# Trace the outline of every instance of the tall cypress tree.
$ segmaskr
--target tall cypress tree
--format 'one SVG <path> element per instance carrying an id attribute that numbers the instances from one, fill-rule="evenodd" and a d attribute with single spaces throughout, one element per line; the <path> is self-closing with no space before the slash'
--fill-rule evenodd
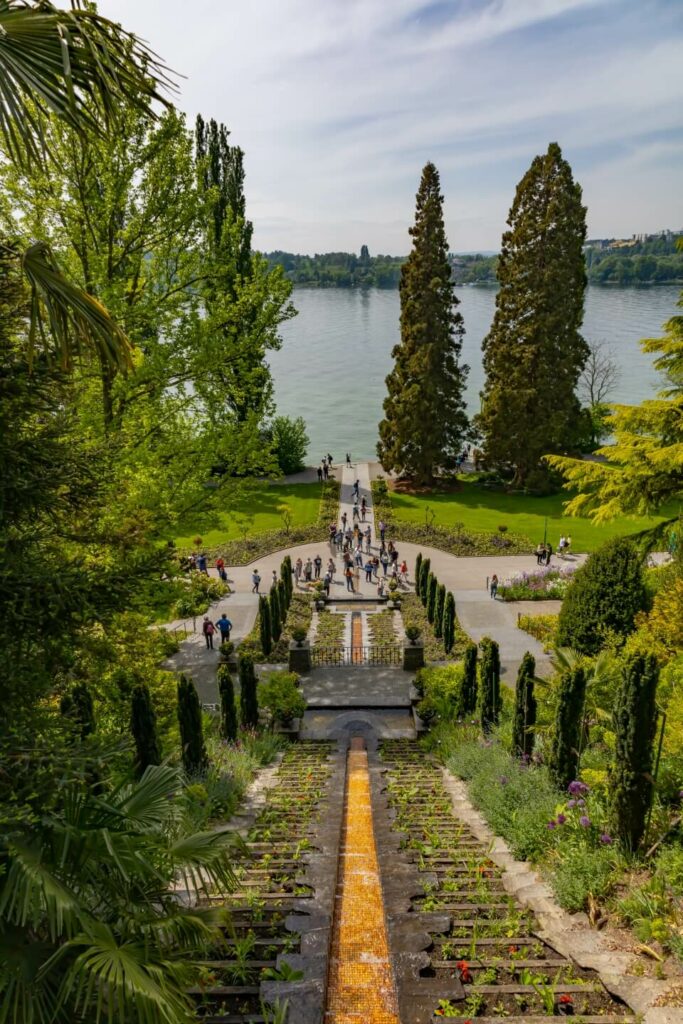
<path id="1" fill-rule="evenodd" d="M 92 694 L 86 683 L 76 683 L 69 692 L 62 697 L 60 704 L 60 710 L 62 714 L 71 719 L 78 728 L 81 740 L 85 739 L 90 735 L 95 732 L 96 724 Z"/>
<path id="2" fill-rule="evenodd" d="M 278 587 L 274 584 L 271 588 L 269 596 L 269 602 L 271 625 L 271 635 L 275 644 L 280 638 L 282 630 L 281 619 L 281 613 Z"/>
<path id="3" fill-rule="evenodd" d="M 279 599 L 281 624 L 283 628 L 286 620 L 289 603 L 287 587 L 285 581 L 281 578 L 277 584 L 277 590 Z"/>
<path id="4" fill-rule="evenodd" d="M 400 291 L 401 313 L 401 342 L 393 348 L 394 367 L 386 380 L 388 393 L 384 403 L 384 417 L 379 426 L 378 454 L 384 469 L 408 476 L 423 484 L 431 483 L 438 469 L 453 466 L 467 436 L 468 426 L 463 396 L 468 368 L 460 363 L 464 327 L 453 285 L 443 215 L 443 202 L 438 171 L 433 163 L 426 163 L 416 198 L 415 224 L 410 230 L 413 241 L 412 252 L 401 268 Z"/>
<path id="5" fill-rule="evenodd" d="M 238 724 L 233 681 L 227 664 L 223 664 L 218 667 L 217 678 L 221 707 L 221 720 L 220 731 L 223 738 L 231 742 L 235 741 L 237 737 Z"/>
<path id="6" fill-rule="evenodd" d="M 137 683 L 133 689 L 131 695 L 131 716 L 130 725 L 136 748 L 135 770 L 138 777 L 142 776 L 149 765 L 159 765 L 161 761 L 161 752 L 157 730 L 157 721 L 148 686 L 143 683 Z"/>
<path id="7" fill-rule="evenodd" d="M 500 663 L 499 648 L 497 642 L 488 637 L 483 637 L 479 644 L 482 655 L 480 668 L 481 676 L 481 721 L 482 731 L 487 734 L 498 724 L 500 713 Z"/>
<path id="8" fill-rule="evenodd" d="M 504 233 L 497 271 L 500 284 L 492 328 L 483 343 L 485 379 L 481 411 L 476 423 L 484 437 L 484 455 L 490 463 L 515 466 L 514 486 L 535 485 L 544 482 L 547 473 L 540 459 L 546 454 L 566 451 L 572 444 L 579 411 L 576 386 L 590 352 L 580 332 L 583 315 L 586 274 L 582 247 L 586 236 L 585 208 L 582 204 L 582 193 L 557 143 L 551 143 L 546 154 L 536 157 L 518 187 L 508 218 L 509 230 Z"/>
<path id="9" fill-rule="evenodd" d="M 438 581 L 436 577 L 433 573 L 430 573 L 427 585 L 427 602 L 426 607 L 428 620 L 430 624 L 434 623 L 436 607 L 436 599 L 438 587 Z"/>
<path id="10" fill-rule="evenodd" d="M 452 592 L 449 591 L 446 597 L 444 609 L 442 628 L 444 649 L 449 654 L 455 644 L 455 602 Z"/>
<path id="11" fill-rule="evenodd" d="M 461 689 L 461 713 L 466 716 L 472 715 L 476 711 L 478 691 L 477 668 L 477 661 L 478 649 L 476 643 L 469 643 L 465 650 L 463 660 L 463 677 Z"/>
<path id="12" fill-rule="evenodd" d="M 423 558 L 421 552 L 418 552 L 415 563 L 414 580 L 415 589 L 416 593 L 419 593 L 420 585 L 421 569 Z"/>
<path id="13" fill-rule="evenodd" d="M 616 833 L 627 848 L 635 852 L 644 834 L 647 814 L 652 800 L 654 787 L 652 774 L 653 764 L 653 751 L 657 722 L 656 693 L 659 672 L 654 655 L 632 656 L 627 664 L 614 709 L 615 753 L 611 785 L 611 808 Z"/>
<path id="14" fill-rule="evenodd" d="M 258 710 L 257 681 L 253 659 L 248 655 L 242 655 L 239 660 L 240 698 L 240 709 L 242 725 L 247 728 L 255 728 L 258 724 Z"/>
<path id="15" fill-rule="evenodd" d="M 535 659 L 530 653 L 526 652 L 520 665 L 516 682 L 515 703 L 512 737 L 512 755 L 531 757 L 533 750 L 535 737 L 533 731 L 536 721 L 536 715 L 537 703 L 534 695 Z"/>
<path id="16" fill-rule="evenodd" d="M 180 732 L 183 766 L 188 775 L 204 774 L 208 768 L 208 758 L 204 742 L 201 708 L 197 692 L 192 680 L 181 675 L 178 685 L 178 701 L 177 710 Z"/>
<path id="17" fill-rule="evenodd" d="M 429 580 L 431 573 L 431 562 L 429 558 L 426 558 L 421 565 L 419 591 L 419 596 L 425 608 L 427 603 Z"/>
<path id="18" fill-rule="evenodd" d="M 272 649 L 272 636 L 271 613 L 269 600 L 264 595 L 260 595 L 259 600 L 259 631 L 261 647 L 264 655 L 267 656 Z"/>
<path id="19" fill-rule="evenodd" d="M 437 591 L 434 615 L 434 634 L 437 639 L 441 639 L 443 635 L 443 620 L 446 597 L 446 588 L 444 584 L 440 584 Z"/>
<path id="20" fill-rule="evenodd" d="M 579 667 L 563 674 L 560 681 L 554 731 L 552 741 L 548 767 L 551 775 L 559 789 L 566 790 L 570 783 L 576 779 L 579 768 L 581 736 L 586 688 L 586 676 L 583 668 Z"/>
<path id="21" fill-rule="evenodd" d="M 288 609 L 290 604 L 293 590 L 291 557 L 286 554 L 281 565 L 280 572 L 281 578 L 285 586 L 286 594 L 286 608 Z"/>

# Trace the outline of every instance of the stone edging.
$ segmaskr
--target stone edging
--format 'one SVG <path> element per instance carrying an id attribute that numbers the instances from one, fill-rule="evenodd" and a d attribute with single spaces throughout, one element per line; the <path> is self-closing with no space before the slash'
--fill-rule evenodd
<path id="1" fill-rule="evenodd" d="M 456 815 L 465 822 L 478 839 L 489 844 L 488 856 L 503 871 L 502 878 L 505 889 L 522 905 L 533 911 L 540 926 L 539 935 L 563 955 L 576 961 L 581 967 L 595 971 L 607 990 L 642 1016 L 643 1024 L 682 1024 L 683 1011 L 672 1007 L 652 1005 L 672 987 L 672 982 L 640 977 L 626 973 L 634 961 L 633 955 L 611 949 L 603 935 L 590 927 L 585 913 L 571 915 L 559 906 L 549 888 L 529 863 L 515 858 L 504 840 L 493 833 L 482 816 L 470 802 L 465 784 L 455 778 L 442 766 L 444 785 L 449 795 Z"/>

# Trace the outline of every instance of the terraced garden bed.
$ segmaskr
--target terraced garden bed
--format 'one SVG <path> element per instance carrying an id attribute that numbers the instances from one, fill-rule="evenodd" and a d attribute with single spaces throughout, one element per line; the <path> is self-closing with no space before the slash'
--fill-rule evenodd
<path id="1" fill-rule="evenodd" d="M 393 610 L 385 609 L 367 616 L 368 639 L 370 644 L 375 645 L 393 645 L 399 643 L 399 638 L 395 626 L 396 619 Z"/>

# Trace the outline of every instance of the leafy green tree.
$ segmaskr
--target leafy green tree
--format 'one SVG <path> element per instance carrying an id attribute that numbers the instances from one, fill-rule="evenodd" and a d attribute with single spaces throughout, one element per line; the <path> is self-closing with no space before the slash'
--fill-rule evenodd
<path id="1" fill-rule="evenodd" d="M 157 730 L 157 720 L 148 686 L 144 683 L 139 683 L 133 687 L 131 695 L 131 714 L 130 725 L 136 749 L 135 766 L 135 771 L 138 778 L 142 777 L 149 766 L 159 765 L 161 761 L 161 750 Z"/>
<path id="2" fill-rule="evenodd" d="M 309 440 L 305 422 L 302 417 L 292 418 L 285 416 L 279 416 L 274 418 L 268 432 L 274 453 L 276 457 L 281 472 L 286 475 L 299 472 L 305 468 L 305 461 L 309 445 Z"/>
<path id="3" fill-rule="evenodd" d="M 608 542 L 590 555 L 586 562 L 577 572 L 567 591 L 559 616 L 557 636 L 557 646 L 571 647 L 584 654 L 596 654 L 604 642 L 607 630 L 623 637 L 633 631 L 635 615 L 645 608 L 647 598 L 643 576 L 641 555 L 628 539 L 616 538 Z"/>
<path id="4" fill-rule="evenodd" d="M 229 742 L 233 742 L 237 739 L 238 723 L 233 680 L 229 668 L 225 663 L 218 667 L 217 678 L 221 707 L 221 736 Z"/>
<path id="5" fill-rule="evenodd" d="M 427 603 L 429 583 L 429 579 L 431 574 L 431 562 L 429 558 L 423 560 L 421 567 L 419 583 L 419 589 L 418 593 L 423 604 L 426 608 Z"/>
<path id="6" fill-rule="evenodd" d="M 463 716 L 473 715 L 476 710 L 478 691 L 477 668 L 477 659 L 478 649 L 476 643 L 469 643 L 465 649 L 463 660 L 463 673 L 460 705 Z"/>
<path id="7" fill-rule="evenodd" d="M 617 835 L 627 849 L 635 852 L 644 836 L 647 814 L 651 804 L 654 790 L 653 773 L 653 752 L 657 721 L 656 695 L 659 671 L 654 655 L 630 657 L 626 665 L 614 710 L 615 753 L 610 782 L 611 809 Z"/>
<path id="8" fill-rule="evenodd" d="M 536 157 L 518 187 L 508 218 L 509 230 L 504 233 L 496 271 L 500 282 L 493 325 L 483 344 L 486 378 L 477 425 L 482 434 L 485 458 L 489 463 L 514 467 L 513 487 L 537 486 L 547 474 L 541 460 L 547 453 L 564 451 L 573 444 L 574 425 L 579 411 L 576 389 L 589 350 L 580 332 L 583 315 L 586 275 L 582 247 L 586 237 L 585 210 L 580 189 L 557 143 L 551 143 L 545 155 Z"/>
<path id="9" fill-rule="evenodd" d="M 401 305 L 401 342 L 393 348 L 394 366 L 386 381 L 388 394 L 384 402 L 384 417 L 379 426 L 378 455 L 384 469 L 408 476 L 423 484 L 429 484 L 440 469 L 453 466 L 469 433 L 465 409 L 464 392 L 468 368 L 460 363 L 464 327 L 453 285 L 443 215 L 443 202 L 438 171 L 433 163 L 426 163 L 416 198 L 415 224 L 410 230 L 413 241 L 412 251 L 401 271 L 400 297 Z"/>
<path id="10" fill-rule="evenodd" d="M 487 735 L 499 721 L 501 705 L 500 688 L 500 662 L 499 647 L 497 642 L 488 637 L 483 637 L 479 644 L 481 655 L 480 671 L 481 687 L 481 724 L 483 733 Z"/>
<path id="11" fill-rule="evenodd" d="M 78 730 L 81 740 L 84 740 L 95 732 L 96 726 L 93 698 L 89 688 L 85 683 L 77 683 L 63 696 L 60 702 L 60 712 L 69 719 Z"/>
<path id="12" fill-rule="evenodd" d="M 570 783 L 577 778 L 579 764 L 586 688 L 586 677 L 583 667 L 578 667 L 562 675 L 560 680 L 555 722 L 548 765 L 551 776 L 560 790 L 566 790 Z"/>
<path id="13" fill-rule="evenodd" d="M 514 715 L 511 748 L 514 756 L 530 758 L 533 752 L 535 736 L 534 729 L 536 722 L 537 703 L 534 694 L 535 666 L 535 659 L 530 653 L 526 652 L 520 665 L 516 682 Z"/>
<path id="14" fill-rule="evenodd" d="M 452 650 L 455 642 L 455 601 L 452 593 L 448 591 L 445 602 L 442 628 L 444 648 L 447 654 Z"/>
<path id="15" fill-rule="evenodd" d="M 272 649 L 273 629 L 272 630 L 271 609 L 269 599 L 262 594 L 259 598 L 259 631 L 261 647 L 264 655 L 267 656 Z"/>
<path id="16" fill-rule="evenodd" d="M 203 775 L 208 768 L 209 763 L 204 742 L 202 716 L 201 708 L 197 691 L 192 680 L 181 675 L 178 685 L 178 705 L 177 712 L 179 725 L 183 766 L 188 776 Z"/>
<path id="17" fill-rule="evenodd" d="M 436 602 L 438 587 L 438 580 L 432 572 L 428 580 L 427 595 L 427 606 L 426 606 L 428 621 L 432 624 L 434 623 L 436 610 Z"/>
<path id="18" fill-rule="evenodd" d="M 437 639 L 441 639 L 443 635 L 443 620 L 446 597 L 446 588 L 444 584 L 440 584 L 437 591 L 435 604 L 433 624 L 434 624 L 434 634 Z"/>
<path id="19" fill-rule="evenodd" d="M 272 639 L 276 644 L 280 637 L 282 632 L 281 613 L 278 587 L 274 584 L 271 588 L 268 601 L 270 610 L 271 630 Z"/>
<path id="20" fill-rule="evenodd" d="M 258 710 L 257 681 L 253 659 L 250 655 L 240 655 L 239 664 L 241 722 L 244 728 L 256 728 L 258 724 Z"/>

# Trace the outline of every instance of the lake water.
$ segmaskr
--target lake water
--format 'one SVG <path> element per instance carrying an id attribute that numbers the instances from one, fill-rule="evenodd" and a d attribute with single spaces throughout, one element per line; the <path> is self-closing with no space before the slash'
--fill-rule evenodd
<path id="1" fill-rule="evenodd" d="M 278 413 L 305 418 L 311 443 L 308 458 L 314 463 L 329 451 L 339 461 L 348 450 L 356 458 L 376 458 L 377 427 L 386 393 L 385 379 L 392 366 L 391 350 L 399 338 L 399 294 L 397 290 L 295 289 L 292 299 L 300 314 L 282 327 L 283 347 L 270 357 Z M 652 366 L 652 357 L 643 354 L 638 344 L 642 338 L 660 336 L 663 323 L 675 314 L 681 288 L 665 286 L 650 289 L 588 288 L 583 333 L 588 341 L 605 341 L 619 363 L 621 376 L 612 401 L 635 403 L 653 395 L 658 386 L 658 376 Z M 478 411 L 483 378 L 481 344 L 490 327 L 495 307 L 495 288 L 461 287 L 457 292 L 465 325 L 463 359 L 470 367 L 467 392 L 469 413 Z"/>

